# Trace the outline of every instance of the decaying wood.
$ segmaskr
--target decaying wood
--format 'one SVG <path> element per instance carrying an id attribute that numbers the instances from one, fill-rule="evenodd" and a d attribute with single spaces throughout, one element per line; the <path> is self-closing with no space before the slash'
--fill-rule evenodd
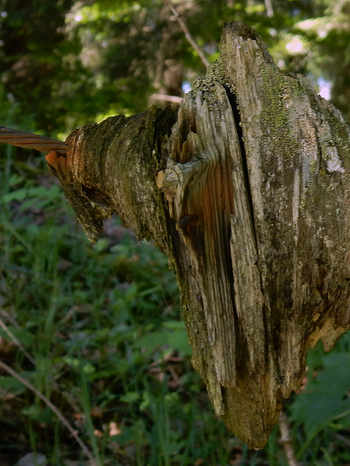
<path id="1" fill-rule="evenodd" d="M 105 215 L 115 211 L 139 237 L 153 240 L 167 255 L 176 272 L 182 297 L 183 313 L 193 351 L 193 364 L 203 378 L 216 413 L 237 436 L 254 448 L 263 447 L 278 416 L 283 400 L 300 387 L 305 368 L 305 357 L 308 349 L 321 339 L 328 350 L 350 325 L 350 179 L 350 130 L 337 110 L 316 94 L 302 77 L 282 74 L 273 62 L 265 47 L 252 31 L 242 25 L 232 24 L 225 27 L 220 47 L 221 55 L 217 63 L 210 67 L 205 78 L 198 80 L 179 108 L 154 109 L 130 118 L 120 116 L 74 131 L 68 139 L 69 153 L 61 162 L 52 155 L 50 160 L 77 212 L 79 219 L 92 238 L 98 233 Z"/>

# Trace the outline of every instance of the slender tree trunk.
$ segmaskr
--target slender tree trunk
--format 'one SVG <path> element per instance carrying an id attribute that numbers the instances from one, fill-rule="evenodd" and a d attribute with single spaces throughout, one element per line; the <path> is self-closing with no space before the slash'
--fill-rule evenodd
<path id="1" fill-rule="evenodd" d="M 188 334 L 193 351 L 193 365 L 203 378 L 216 413 L 237 436 L 254 448 L 264 447 L 273 426 L 277 421 L 283 399 L 299 388 L 303 377 L 307 350 L 321 339 L 328 350 L 337 338 L 350 327 L 350 179 L 350 131 L 337 110 L 317 95 L 302 77 L 282 74 L 272 61 L 263 43 L 245 26 L 231 23 L 223 31 L 220 60 L 209 69 L 205 78 L 198 80 L 179 108 L 152 109 L 130 118 L 120 116 L 81 128 L 70 135 L 67 141 L 70 148 L 67 158 L 51 157 L 50 162 L 78 214 L 78 218 L 91 238 L 97 234 L 106 215 L 116 211 L 138 237 L 150 239 L 166 253 L 177 275 Z"/>

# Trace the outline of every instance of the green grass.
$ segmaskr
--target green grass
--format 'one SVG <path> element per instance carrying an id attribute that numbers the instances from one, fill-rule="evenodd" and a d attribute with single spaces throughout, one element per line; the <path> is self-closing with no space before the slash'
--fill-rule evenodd
<path id="1" fill-rule="evenodd" d="M 203 385 L 190 364 L 190 350 L 183 325 L 174 275 L 169 269 L 166 258 L 150 244 L 136 241 L 115 219 L 109 226 L 109 232 L 94 245 L 89 244 L 73 221 L 73 216 L 60 191 L 50 178 L 40 157 L 4 148 L 1 159 L 0 262 L 0 290 L 1 320 L 0 359 L 45 397 L 66 417 L 99 465 L 145 465 L 149 466 L 188 465 L 287 465 L 277 426 L 266 448 L 260 452 L 251 452 L 227 431 L 222 423 L 214 417 Z M 319 347 L 309 355 L 308 390 L 291 400 L 287 407 L 295 449 L 299 460 L 308 465 L 337 465 L 350 463 L 350 420 L 348 391 L 350 387 L 349 335 L 345 335 L 331 354 L 326 356 Z M 36 451 L 45 455 L 50 465 L 88 465 L 83 451 L 56 415 L 41 398 L 12 375 L 0 371 L 0 465 L 12 464 L 29 452 Z"/>

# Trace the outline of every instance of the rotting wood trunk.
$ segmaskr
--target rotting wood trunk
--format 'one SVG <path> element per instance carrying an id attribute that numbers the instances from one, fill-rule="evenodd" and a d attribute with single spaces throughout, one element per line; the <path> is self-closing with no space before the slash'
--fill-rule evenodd
<path id="1" fill-rule="evenodd" d="M 199 79 L 178 110 L 152 108 L 145 113 L 128 118 L 120 116 L 76 130 L 67 139 L 70 149 L 67 157 L 57 156 L 49 159 L 90 238 L 94 238 L 100 229 L 104 217 L 115 211 L 139 238 L 150 239 L 167 254 L 176 272 L 181 294 L 185 320 L 193 353 L 193 365 L 203 378 L 216 413 L 234 433 L 251 447 L 263 448 L 278 417 L 283 400 L 299 389 L 305 369 L 306 351 L 321 339 L 328 350 L 342 333 L 350 328 L 350 198 L 350 130 L 337 110 L 316 94 L 302 77 L 281 74 L 262 43 L 246 26 L 231 24 L 225 27 L 220 48 L 220 58 L 203 79 Z"/>

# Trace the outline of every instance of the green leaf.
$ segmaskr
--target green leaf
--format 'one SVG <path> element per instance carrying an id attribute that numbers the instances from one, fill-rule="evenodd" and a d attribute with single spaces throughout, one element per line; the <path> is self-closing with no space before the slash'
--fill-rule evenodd
<path id="1" fill-rule="evenodd" d="M 20 201 L 24 199 L 27 195 L 28 191 L 26 188 L 21 188 L 23 189 L 16 190 L 4 195 L 2 198 L 2 203 L 6 204 L 12 201 Z"/>
<path id="2" fill-rule="evenodd" d="M 127 403 L 133 403 L 139 400 L 140 396 L 139 393 L 135 392 L 127 392 L 126 394 L 120 397 L 120 400 Z"/>
<path id="3" fill-rule="evenodd" d="M 22 383 L 15 378 L 11 376 L 0 376 L 0 389 L 6 392 L 9 392 L 14 395 L 20 395 L 25 392 L 26 388 Z"/>
<path id="4" fill-rule="evenodd" d="M 107 249 L 110 243 L 110 241 L 106 238 L 101 238 L 97 240 L 97 241 L 94 245 L 94 249 L 98 252 L 102 252 Z"/>
<path id="5" fill-rule="evenodd" d="M 317 377 L 309 381 L 306 390 L 297 397 L 291 408 L 292 415 L 292 419 L 299 424 L 303 424 L 308 438 L 311 438 L 318 432 L 332 421 L 338 417 L 346 417 L 350 409 L 350 399 L 348 395 L 350 387 L 350 354 L 341 352 L 326 355 L 324 359 L 324 369 L 319 373 Z"/>
<path id="6" fill-rule="evenodd" d="M 25 329 L 12 326 L 8 326 L 7 328 L 16 339 L 16 340 L 20 342 L 22 346 L 27 347 L 29 348 L 32 344 L 34 340 L 34 337 L 32 333 Z M 7 333 L 4 329 L 0 328 L 0 336 L 8 341 L 13 341 L 12 339 Z"/>
<path id="7" fill-rule="evenodd" d="M 151 353 L 157 349 L 162 347 L 166 347 L 177 351 L 186 356 L 191 354 L 191 348 L 189 344 L 186 331 L 183 322 L 169 321 L 164 323 L 164 327 L 157 331 L 149 333 L 141 337 L 135 342 L 135 346 L 143 349 Z"/>

